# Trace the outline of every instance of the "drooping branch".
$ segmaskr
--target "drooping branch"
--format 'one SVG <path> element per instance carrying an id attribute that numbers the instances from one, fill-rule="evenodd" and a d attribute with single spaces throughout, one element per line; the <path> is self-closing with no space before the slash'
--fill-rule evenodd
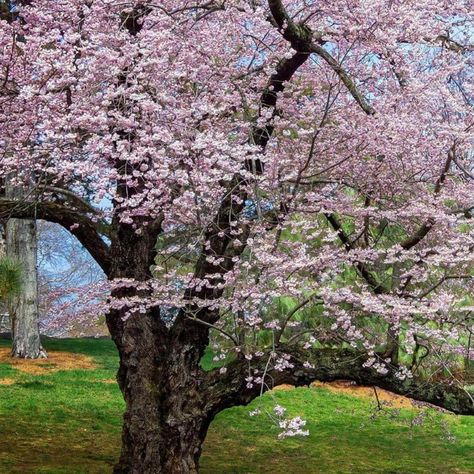
<path id="1" fill-rule="evenodd" d="M 319 304 L 324 304 L 323 300 L 319 299 L 317 295 L 313 295 L 313 296 L 305 299 L 298 304 L 291 310 L 287 314 L 281 325 L 281 327 L 278 331 L 275 336 L 275 344 L 279 344 L 282 337 L 287 326 L 291 319 L 297 312 L 303 308 L 308 304 L 315 301 Z"/>
<path id="2" fill-rule="evenodd" d="M 433 218 L 429 218 L 399 245 L 403 248 L 402 249 L 407 250 L 411 249 L 423 240 L 428 234 L 432 228 L 435 222 Z M 325 216 L 332 228 L 336 231 L 339 238 L 344 247 L 348 251 L 352 251 L 355 247 L 344 231 L 341 224 L 335 215 L 327 213 Z M 439 176 L 434 185 L 433 193 L 436 197 L 440 193 L 452 163 L 455 159 L 455 146 L 453 145 L 449 151 L 443 168 Z M 357 262 L 356 267 L 360 274 L 373 289 L 376 294 L 384 293 L 387 291 L 377 280 L 364 264 Z"/>
<path id="3" fill-rule="evenodd" d="M 311 44 L 311 51 L 315 53 L 323 59 L 333 70 L 337 75 L 361 108 L 367 115 L 374 115 L 376 112 L 374 108 L 369 104 L 367 100 L 359 90 L 355 82 L 338 61 L 329 54 L 324 48 L 317 44 Z"/>
<path id="4" fill-rule="evenodd" d="M 42 190 L 48 193 L 57 194 L 61 196 L 66 200 L 70 201 L 74 206 L 78 207 L 87 212 L 96 213 L 96 209 L 92 205 L 82 198 L 75 193 L 67 189 L 61 187 L 46 185 L 39 185 L 38 187 L 40 191 Z"/>
<path id="5" fill-rule="evenodd" d="M 208 409 L 212 412 L 237 405 L 248 404 L 263 392 L 281 384 L 290 384 L 296 386 L 308 386 L 314 381 L 332 381 L 340 379 L 350 380 L 364 386 L 377 386 L 401 395 L 407 396 L 416 400 L 438 406 L 458 414 L 474 415 L 474 395 L 457 385 L 440 382 L 424 380 L 420 378 L 406 378 L 402 380 L 396 376 L 398 367 L 390 366 L 388 374 L 382 374 L 371 368 L 362 366 L 370 357 L 368 353 L 347 349 L 314 349 L 310 351 L 301 351 L 294 347 L 280 347 L 277 351 L 291 356 L 289 362 L 293 366 L 280 371 L 273 369 L 266 371 L 263 387 L 261 384 L 247 385 L 246 378 L 249 372 L 249 360 L 238 359 L 228 364 L 226 373 L 222 375 L 216 370 L 208 374 L 209 388 L 208 399 Z M 269 352 L 257 360 L 251 362 L 252 371 L 258 369 L 260 376 L 264 374 L 269 358 L 273 355 Z M 273 358 L 278 357 L 275 352 Z"/>
<path id="6" fill-rule="evenodd" d="M 98 229 L 99 224 L 83 213 L 79 211 L 71 209 L 61 204 L 50 202 L 35 202 L 19 201 L 4 199 L 0 199 L 0 217 L 5 218 L 32 219 L 41 219 L 58 224 L 73 234 L 88 251 L 107 275 L 110 269 L 110 263 L 109 247 L 103 239 Z"/>

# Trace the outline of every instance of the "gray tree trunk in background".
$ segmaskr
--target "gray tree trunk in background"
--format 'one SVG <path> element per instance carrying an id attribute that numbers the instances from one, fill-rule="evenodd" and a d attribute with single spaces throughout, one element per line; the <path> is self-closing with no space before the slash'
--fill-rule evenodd
<path id="1" fill-rule="evenodd" d="M 35 220 L 8 219 L 6 226 L 6 255 L 17 261 L 21 267 L 21 291 L 10 299 L 9 310 L 12 328 L 12 357 L 35 359 L 40 358 L 46 358 L 47 354 L 41 345 L 39 327 L 39 319 L 37 269 L 37 237 Z M 18 198 L 22 190 L 16 189 L 11 189 L 6 188 L 7 197 Z"/>
<path id="2" fill-rule="evenodd" d="M 6 302 L 2 299 L 0 299 L 0 333 L 10 331 L 11 327 L 9 314 L 8 313 L 8 308 Z M 0 221 L 0 258 L 4 257 L 6 253 L 5 230 L 5 225 Z"/>

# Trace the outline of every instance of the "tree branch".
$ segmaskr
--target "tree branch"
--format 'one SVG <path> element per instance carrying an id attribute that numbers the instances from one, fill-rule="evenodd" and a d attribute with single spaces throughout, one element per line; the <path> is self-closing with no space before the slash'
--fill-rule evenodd
<path id="1" fill-rule="evenodd" d="M 311 44 L 311 51 L 315 53 L 319 56 L 330 66 L 340 79 L 358 104 L 367 115 L 374 115 L 376 112 L 374 108 L 370 105 L 363 95 L 358 89 L 354 81 L 338 61 L 334 58 L 322 47 L 316 44 Z"/>
<path id="2" fill-rule="evenodd" d="M 31 202 L 0 199 L 0 217 L 5 218 L 32 219 L 40 219 L 59 224 L 74 235 L 88 251 L 107 275 L 109 271 L 111 262 L 109 252 L 109 247 L 102 238 L 97 228 L 98 224 L 82 213 L 78 211 L 70 209 L 58 203 L 46 202 Z"/>
<path id="3" fill-rule="evenodd" d="M 368 102 L 358 89 L 354 81 L 337 60 L 327 51 L 321 46 L 324 42 L 320 35 L 315 37 L 314 33 L 307 25 L 299 24 L 295 24 L 287 12 L 280 0 L 268 0 L 269 7 L 276 24 L 282 32 L 283 37 L 290 42 L 292 48 L 301 53 L 315 53 L 325 61 L 337 75 L 346 87 L 352 96 L 362 109 L 368 115 L 375 115 L 375 110 Z"/>
<path id="4" fill-rule="evenodd" d="M 308 386 L 314 381 L 332 381 L 340 379 L 351 380 L 361 385 L 377 386 L 395 393 L 444 408 L 458 414 L 474 415 L 473 396 L 463 388 L 449 383 L 427 381 L 419 378 L 401 380 L 394 375 L 399 367 L 390 367 L 388 373 L 384 375 L 363 365 L 370 357 L 367 353 L 346 349 L 314 349 L 310 351 L 304 351 L 289 347 L 281 347 L 278 351 L 292 356 L 289 361 L 294 367 L 279 371 L 272 369 L 267 372 L 262 391 L 266 391 L 280 384 L 290 384 L 296 386 Z M 245 379 L 249 370 L 249 361 L 242 359 L 238 359 L 228 364 L 224 376 L 217 370 L 208 373 L 209 393 L 208 409 L 212 413 L 236 405 L 246 405 L 261 394 L 262 386 L 258 383 L 249 388 Z M 262 375 L 271 353 L 267 353 L 256 361 L 252 361 L 252 370 L 257 369 Z M 309 367 L 306 361 L 312 364 L 313 368 Z"/>
<path id="5" fill-rule="evenodd" d="M 275 338 L 275 344 L 278 345 L 285 330 L 292 317 L 301 309 L 309 303 L 315 300 L 319 299 L 318 304 L 322 304 L 324 303 L 317 295 L 313 295 L 313 296 L 305 299 L 298 304 L 287 314 L 285 319 L 281 325 L 281 329 L 276 333 Z"/>
<path id="6" fill-rule="evenodd" d="M 439 46 L 447 50 L 452 51 L 458 53 L 464 53 L 474 51 L 474 44 L 468 44 L 464 45 L 450 38 L 448 34 L 441 34 L 434 38 L 426 37 L 423 38 L 423 41 L 431 45 Z M 411 44 L 411 42 L 400 38 L 397 42 L 405 44 Z"/>
<path id="7" fill-rule="evenodd" d="M 216 275 L 215 284 L 227 272 L 232 270 L 235 264 L 233 257 L 239 256 L 245 249 L 249 229 L 245 229 L 244 233 L 239 238 L 241 243 L 229 253 L 228 249 L 234 238 L 231 233 L 232 228 L 231 223 L 236 222 L 244 208 L 247 197 L 247 192 L 246 188 L 247 180 L 242 174 L 236 174 L 227 186 L 228 191 L 223 198 L 216 216 L 208 228 L 205 235 L 205 241 L 209 243 L 208 247 L 202 249 L 200 257 L 197 262 L 194 274 L 196 278 L 202 278 L 206 275 L 211 274 Z M 275 108 L 277 103 L 278 94 L 284 90 L 286 82 L 290 80 L 299 68 L 307 59 L 310 55 L 296 52 L 291 58 L 281 60 L 277 67 L 276 73 L 271 76 L 267 85 L 260 98 L 260 116 L 264 109 Z M 253 126 L 251 140 L 264 152 L 270 138 L 273 133 L 272 117 L 264 126 Z M 212 300 L 218 298 L 223 292 L 214 288 L 203 287 L 200 291 L 193 289 L 188 290 L 186 295 L 188 299 L 197 298 Z M 247 160 L 246 168 L 258 174 L 263 173 L 263 166 L 258 159 Z M 202 311 L 198 314 L 201 320 L 211 323 L 215 322 L 219 317 L 217 312 L 210 312 L 206 316 Z M 206 259 L 209 255 L 224 258 L 224 263 L 217 267 Z"/>

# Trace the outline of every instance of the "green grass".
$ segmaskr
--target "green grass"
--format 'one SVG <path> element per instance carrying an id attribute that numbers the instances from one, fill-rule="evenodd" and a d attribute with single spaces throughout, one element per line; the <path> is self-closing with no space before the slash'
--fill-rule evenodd
<path id="1" fill-rule="evenodd" d="M 474 473 L 474 418 L 444 415 L 429 409 L 428 420 L 421 426 L 412 427 L 412 420 L 421 412 L 414 410 L 402 410 L 397 417 L 392 409 L 373 419 L 374 409 L 367 400 L 329 392 L 323 388 L 273 392 L 245 407 L 237 407 L 221 413 L 212 424 L 203 450 L 202 474 L 313 473 L 385 473 L 389 474 L 428 473 Z M 117 355 L 110 340 L 66 339 L 46 341 L 46 348 L 88 354 L 97 362 L 97 369 L 52 372 L 46 375 L 33 375 L 17 371 L 7 364 L 0 364 L 0 378 L 14 379 L 14 385 L 0 385 L 0 473 L 92 474 L 109 472 L 118 455 L 123 402 L 117 386 L 109 381 L 115 377 Z M 265 414 L 249 417 L 248 412 L 257 407 L 271 411 L 275 401 L 286 407 L 291 416 L 300 415 L 307 420 L 310 436 L 304 438 L 277 440 L 278 430 Z M 443 439 L 448 432 L 457 438 L 453 443 Z M 202 364 L 208 366 L 212 363 L 208 353 Z M 8 343 L 0 340 L 0 347 Z"/>

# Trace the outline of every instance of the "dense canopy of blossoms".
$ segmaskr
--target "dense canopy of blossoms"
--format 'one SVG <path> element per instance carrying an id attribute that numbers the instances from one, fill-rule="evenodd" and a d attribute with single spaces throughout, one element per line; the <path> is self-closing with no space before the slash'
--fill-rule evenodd
<path id="1" fill-rule="evenodd" d="M 474 206 L 473 156 L 474 106 L 474 12 L 472 0 L 334 0 L 323 2 L 300 0 L 119 1 L 99 0 L 36 0 L 14 8 L 0 24 L 0 176 L 30 190 L 24 204 L 3 200 L 0 209 L 12 216 L 32 215 L 61 224 L 81 241 L 108 275 L 113 291 L 109 305 L 125 319 L 144 315 L 158 306 L 168 328 L 181 316 L 215 329 L 215 341 L 224 355 L 230 351 L 246 355 L 249 367 L 247 385 L 268 383 L 264 372 L 250 369 L 269 346 L 274 348 L 266 369 L 280 371 L 291 370 L 293 359 L 275 348 L 282 342 L 303 348 L 344 346 L 364 349 L 371 357 L 364 363 L 384 374 L 396 357 L 391 350 L 380 356 L 380 347 L 393 345 L 416 358 L 422 348 L 447 365 L 446 353 L 470 357 L 466 336 L 473 330 L 472 299 L 474 232 L 471 210 Z M 147 236 L 154 241 L 152 275 L 114 270 L 109 254 L 126 229 L 139 240 Z M 400 378 L 410 377 L 416 363 L 398 370 Z M 301 430 L 297 422 L 281 423 L 295 432 Z"/>

